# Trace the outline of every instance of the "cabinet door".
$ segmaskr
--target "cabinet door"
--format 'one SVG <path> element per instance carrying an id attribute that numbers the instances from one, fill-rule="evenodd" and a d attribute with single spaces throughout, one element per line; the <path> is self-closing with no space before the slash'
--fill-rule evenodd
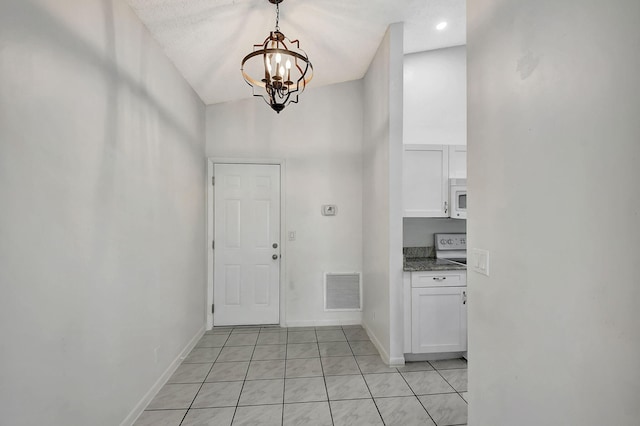
<path id="1" fill-rule="evenodd" d="M 412 353 L 461 352 L 467 350 L 467 320 L 466 287 L 441 287 L 437 288 L 412 288 Z"/>
<path id="2" fill-rule="evenodd" d="M 404 217 L 448 217 L 448 157 L 449 151 L 447 146 L 435 145 L 405 145 L 403 169 L 403 205 Z"/>
<path id="3" fill-rule="evenodd" d="M 467 179 L 467 146 L 455 145 L 457 146 L 449 146 L 449 177 L 455 179 Z"/>

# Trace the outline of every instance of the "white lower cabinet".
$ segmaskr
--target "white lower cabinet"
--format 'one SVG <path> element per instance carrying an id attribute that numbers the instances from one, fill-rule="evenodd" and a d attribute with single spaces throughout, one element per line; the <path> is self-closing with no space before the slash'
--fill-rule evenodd
<path id="1" fill-rule="evenodd" d="M 467 315 L 466 292 L 466 273 L 458 271 L 448 271 L 443 273 L 423 272 L 412 272 L 411 305 L 411 353 L 463 352 L 467 350 Z"/>

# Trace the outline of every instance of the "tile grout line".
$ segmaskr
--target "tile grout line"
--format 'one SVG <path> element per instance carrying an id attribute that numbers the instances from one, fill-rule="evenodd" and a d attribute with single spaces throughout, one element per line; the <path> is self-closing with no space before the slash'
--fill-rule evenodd
<path id="1" fill-rule="evenodd" d="M 402 372 L 398 371 L 398 372 L 411 391 L 418 402 L 423 408 L 429 417 L 432 421 L 434 425 L 439 426 L 436 422 L 435 420 L 424 405 L 414 390 L 408 382 L 402 373 Z M 433 367 L 429 362 L 429 364 L 433 369 Z"/>
<path id="2" fill-rule="evenodd" d="M 281 423 L 283 426 L 284 422 L 284 415 L 285 409 L 284 402 L 285 404 L 286 384 L 286 371 L 288 352 L 288 328 L 286 328 L 285 350 L 284 361 L 283 385 L 283 395 L 282 410 Z"/>
<path id="3" fill-rule="evenodd" d="M 198 396 L 202 389 L 206 381 L 206 379 L 211 372 L 215 363 L 219 357 L 222 351 L 222 349 L 220 349 L 215 359 L 206 375 L 204 377 L 199 389 L 198 390 L 186 411 L 179 425 L 182 425 L 189 412 L 192 408 L 193 404 L 195 400 Z M 229 334 L 225 340 L 225 345 L 228 340 L 231 334 L 230 332 Z M 205 334 L 206 336 L 206 331 Z"/>
<path id="4" fill-rule="evenodd" d="M 353 355 L 364 382 L 370 395 L 376 409 L 383 424 L 384 425 L 386 425 L 386 423 L 375 400 L 371 391 L 368 383 L 364 377 L 364 374 L 361 369 L 355 354 L 353 354 Z M 349 343 L 350 350 L 353 352 L 353 351 Z M 345 335 L 346 337 L 346 332 Z M 347 339 L 348 341 L 348 336 Z"/>
<path id="5" fill-rule="evenodd" d="M 413 396 L 421 396 L 444 395 L 451 395 L 454 393 L 439 393 L 420 395 L 391 396 L 385 396 L 375 397 L 378 399 L 387 399 L 406 398 L 410 398 Z M 367 400 L 373 398 L 365 397 L 359 398 L 345 398 L 333 400 L 334 401 L 358 401 Z M 228 406 L 224 407 L 195 407 L 190 410 L 221 409 L 219 408 L 236 408 L 233 406 Z M 183 409 L 169 408 L 163 408 L 161 409 L 156 409 L 144 410 L 147 411 L 177 411 Z M 307 404 L 311 402 L 325 402 L 323 401 L 303 401 L 301 402 L 292 402 L 288 403 L 289 405 L 296 404 L 300 405 L 303 404 Z M 252 406 L 266 406 L 281 405 L 278 403 L 275 404 L 271 403 L 260 403 L 251 405 Z M 314 377 L 304 377 L 307 378 L 316 378 L 320 376 Z M 337 376 L 326 376 L 329 377 L 339 377 Z M 224 383 L 222 382 L 212 382 L 215 383 Z M 457 426 L 456 424 L 451 426 Z M 354 374 L 353 376 L 358 376 Z"/>
<path id="6" fill-rule="evenodd" d="M 453 392 L 457 394 L 464 400 L 468 408 L 468 403 L 450 383 L 444 377 L 440 372 L 431 362 L 427 361 L 429 365 L 433 368 L 432 372 L 433 371 L 437 372 L 438 374 L 455 392 Z M 418 396 L 407 382 L 407 383 L 418 400 L 434 423 L 434 424 L 438 426 L 438 425 L 433 418 L 428 410 Z M 422 395 L 423 396 L 437 395 L 441 395 L 452 394 L 450 391 L 445 393 L 438 393 Z M 403 378 L 406 383 L 406 378 L 401 374 Z M 463 425 L 465 424 L 460 424 Z"/>
<path id="7" fill-rule="evenodd" d="M 247 380 L 248 372 L 251 365 L 251 360 L 253 357 L 254 352 L 255 354 L 255 349 L 256 345 L 254 345 L 253 350 L 248 362 L 247 371 L 246 371 L 238 398 L 232 419 L 231 423 L 232 425 L 236 415 L 239 407 L 239 403 L 245 384 Z M 256 344 L 259 337 L 260 333 L 260 330 L 256 339 Z"/>
<path id="8" fill-rule="evenodd" d="M 460 396 L 467 405 L 468 407 L 468 403 L 460 393 L 440 372 L 440 370 L 436 369 L 429 361 L 429 363 L 434 369 L 434 370 L 438 372 L 438 373 L 453 390 Z M 445 370 L 468 370 L 466 369 L 442 369 Z"/>
<path id="9" fill-rule="evenodd" d="M 319 358 L 318 358 L 321 368 L 322 375 L 324 384 L 325 384 L 325 390 L 327 397 L 327 403 L 329 410 L 331 421 L 333 426 L 335 426 L 335 423 L 333 417 L 331 405 L 326 381 L 326 377 L 324 372 L 324 368 L 322 362 L 321 354 L 320 354 L 318 338 L 317 327 L 315 330 L 317 344 L 318 346 L 318 352 Z M 343 334 L 345 333 L 341 330 Z"/>

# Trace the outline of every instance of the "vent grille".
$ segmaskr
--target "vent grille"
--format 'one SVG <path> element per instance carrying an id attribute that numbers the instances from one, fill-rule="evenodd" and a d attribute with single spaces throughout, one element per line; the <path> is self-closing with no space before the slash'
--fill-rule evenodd
<path id="1" fill-rule="evenodd" d="M 360 311 L 362 302 L 361 295 L 361 273 L 325 273 L 324 287 L 325 311 Z"/>

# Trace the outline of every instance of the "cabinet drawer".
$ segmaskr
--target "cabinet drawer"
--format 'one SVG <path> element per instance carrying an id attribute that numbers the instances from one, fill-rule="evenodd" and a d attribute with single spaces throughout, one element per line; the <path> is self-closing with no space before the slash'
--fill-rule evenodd
<path id="1" fill-rule="evenodd" d="M 433 287 L 466 286 L 466 271 L 426 271 L 422 272 L 411 272 L 411 286 L 415 288 L 428 287 Z"/>

